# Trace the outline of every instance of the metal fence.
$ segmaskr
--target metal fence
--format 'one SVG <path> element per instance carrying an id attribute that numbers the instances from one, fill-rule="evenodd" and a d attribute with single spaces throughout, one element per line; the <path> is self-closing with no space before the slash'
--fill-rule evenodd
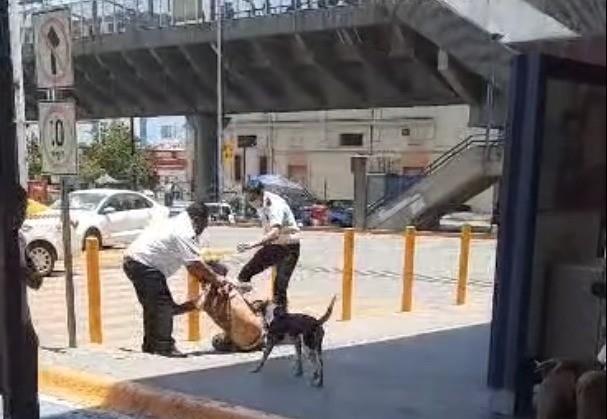
<path id="1" fill-rule="evenodd" d="M 365 0 L 230 0 L 122 0 L 24 0 L 21 5 L 24 16 L 25 42 L 32 42 L 31 34 L 27 32 L 31 30 L 31 15 L 36 12 L 63 7 L 70 8 L 72 23 L 72 33 L 74 38 L 88 38 L 104 34 L 120 33 L 129 30 L 140 30 L 200 24 L 215 21 L 217 16 L 217 4 L 221 4 L 221 14 L 224 20 L 250 18 L 254 17 L 298 12 L 307 10 L 356 5 Z"/>

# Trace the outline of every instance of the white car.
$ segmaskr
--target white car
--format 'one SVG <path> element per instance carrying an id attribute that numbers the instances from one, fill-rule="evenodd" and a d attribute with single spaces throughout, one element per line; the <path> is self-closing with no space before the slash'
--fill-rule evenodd
<path id="1" fill-rule="evenodd" d="M 222 222 L 230 224 L 235 224 L 235 219 L 234 212 L 229 204 L 225 203 L 205 203 L 209 211 L 209 221 L 214 222 Z"/>
<path id="2" fill-rule="evenodd" d="M 72 224 L 72 242 L 74 250 L 83 249 L 87 237 L 96 237 L 99 241 L 100 246 L 112 246 L 129 244 L 152 222 L 167 218 L 170 210 L 140 193 L 127 190 L 99 189 L 90 189 L 70 193 L 70 217 Z M 22 229 L 27 242 L 27 251 L 41 273 L 47 275 L 51 273 L 57 260 L 63 258 L 62 236 L 60 215 L 61 209 L 61 202 L 57 201 L 45 212 L 34 218 L 26 220 Z"/>

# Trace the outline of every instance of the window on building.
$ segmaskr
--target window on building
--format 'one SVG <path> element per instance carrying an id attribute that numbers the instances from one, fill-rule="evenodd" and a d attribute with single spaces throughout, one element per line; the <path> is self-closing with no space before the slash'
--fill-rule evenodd
<path id="1" fill-rule="evenodd" d="M 176 135 L 176 127 L 172 125 L 162 125 L 161 128 L 161 138 L 164 139 L 171 139 L 175 137 Z"/>
<path id="2" fill-rule="evenodd" d="M 240 155 L 235 155 L 234 158 L 234 177 L 235 181 L 241 181 L 242 179 L 242 159 Z"/>
<path id="3" fill-rule="evenodd" d="M 340 146 L 347 147 L 359 147 L 363 146 L 363 133 L 340 133 Z"/>
<path id="4" fill-rule="evenodd" d="M 260 156 L 259 159 L 259 173 L 260 175 L 267 174 L 268 172 L 268 160 L 267 156 Z"/>

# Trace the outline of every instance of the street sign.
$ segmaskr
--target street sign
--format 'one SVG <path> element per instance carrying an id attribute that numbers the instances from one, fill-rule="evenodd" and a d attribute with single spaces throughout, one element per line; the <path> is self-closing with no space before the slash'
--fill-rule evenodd
<path id="1" fill-rule="evenodd" d="M 34 49 L 36 65 L 37 87 L 43 89 L 48 89 L 73 86 L 74 80 L 73 69 L 72 65 L 70 13 L 66 8 L 33 15 L 34 41 Z"/>
<path id="2" fill-rule="evenodd" d="M 239 135 L 237 138 L 237 143 L 239 148 L 243 148 L 256 147 L 257 143 L 257 136 L 255 135 Z"/>
<path id="3" fill-rule="evenodd" d="M 78 154 L 77 140 L 75 129 L 75 107 L 73 102 L 39 102 L 39 122 L 41 141 L 42 169 L 44 173 L 54 175 L 72 175 L 77 174 L 78 170 L 77 160 Z"/>

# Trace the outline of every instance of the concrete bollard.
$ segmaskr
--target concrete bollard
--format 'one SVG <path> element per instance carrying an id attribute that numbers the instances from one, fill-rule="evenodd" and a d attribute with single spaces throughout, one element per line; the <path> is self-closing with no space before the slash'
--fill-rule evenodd
<path id="1" fill-rule="evenodd" d="M 200 341 L 201 337 L 200 328 L 200 320 L 201 314 L 199 310 L 195 310 L 187 313 L 187 335 L 188 333 L 187 340 L 190 341 Z M 200 287 L 200 283 L 197 278 L 187 273 L 187 288 L 188 300 L 192 300 L 196 298 L 199 294 L 201 289 Z"/>
<path id="2" fill-rule="evenodd" d="M 457 290 L 456 303 L 458 305 L 462 305 L 466 303 L 467 293 L 467 289 L 469 270 L 470 240 L 471 242 L 471 226 L 467 224 L 462 227 L 460 239 L 460 244 L 459 267 Z"/>
<path id="3" fill-rule="evenodd" d="M 404 238 L 404 248 L 403 271 L 402 281 L 403 281 L 401 300 L 401 311 L 406 312 L 410 312 L 412 309 L 412 302 L 414 278 L 414 267 L 415 245 L 416 230 L 414 226 L 407 226 Z"/>
<path id="4" fill-rule="evenodd" d="M 344 233 L 343 273 L 342 284 L 342 313 L 341 320 L 346 321 L 351 319 L 352 312 L 353 276 L 354 254 L 354 229 L 346 229 Z"/>
<path id="5" fill-rule="evenodd" d="M 89 335 L 91 343 L 101 344 L 103 339 L 102 334 L 101 301 L 99 258 L 99 243 L 97 238 L 90 237 L 85 240 L 86 260 L 87 286 L 88 300 L 88 309 Z"/>

